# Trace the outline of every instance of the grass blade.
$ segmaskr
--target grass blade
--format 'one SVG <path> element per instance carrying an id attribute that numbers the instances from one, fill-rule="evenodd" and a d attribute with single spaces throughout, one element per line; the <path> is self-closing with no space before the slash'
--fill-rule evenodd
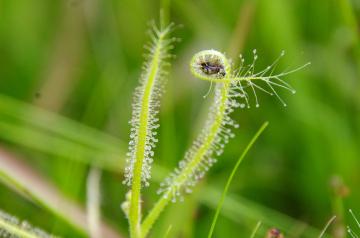
<path id="1" fill-rule="evenodd" d="M 251 140 L 239 158 L 232 171 L 227 181 L 221 197 L 212 222 L 210 230 L 207 238 L 211 238 L 217 221 L 219 215 L 225 199 L 227 193 L 234 176 L 239 166 L 250 149 L 264 130 L 268 126 L 268 122 L 265 122 L 260 128 Z"/>
<path id="2" fill-rule="evenodd" d="M 255 238 L 255 236 L 261 225 L 261 221 L 259 221 L 254 228 L 251 234 L 250 238 Z"/>
<path id="3" fill-rule="evenodd" d="M 1 149 L 0 150 L 0 180 L 23 196 L 27 199 L 39 205 L 60 218 L 80 233 L 83 234 L 88 234 L 88 227 L 85 210 L 77 204 L 69 199 L 61 193 L 60 193 L 58 189 L 48 182 L 47 179 L 41 176 L 28 165 L 17 158 L 17 156 Z M 101 223 L 101 231 L 104 237 L 115 238 L 120 238 L 121 236 L 111 227 L 105 223 Z"/>
<path id="4" fill-rule="evenodd" d="M 334 217 L 330 217 L 332 218 L 327 222 L 325 226 L 318 237 L 318 238 L 322 238 L 329 227 L 336 218 L 336 216 L 332 216 Z"/>

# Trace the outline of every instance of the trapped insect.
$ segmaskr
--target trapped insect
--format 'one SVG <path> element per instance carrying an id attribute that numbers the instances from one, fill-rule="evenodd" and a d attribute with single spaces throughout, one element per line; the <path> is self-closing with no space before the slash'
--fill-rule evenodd
<path id="1" fill-rule="evenodd" d="M 211 62 L 203 62 L 205 63 L 201 63 L 201 70 L 206 74 L 210 75 L 214 74 L 218 74 L 222 76 L 225 76 L 226 73 L 225 72 L 223 65 L 219 65 L 215 63 Z"/>
<path id="2" fill-rule="evenodd" d="M 219 79 L 223 78 L 226 74 L 226 70 L 224 65 L 224 58 L 222 57 L 218 54 L 214 54 L 215 51 L 208 50 L 210 51 L 205 51 L 196 58 L 195 59 L 192 63 L 192 67 L 200 77 L 215 79 Z"/>

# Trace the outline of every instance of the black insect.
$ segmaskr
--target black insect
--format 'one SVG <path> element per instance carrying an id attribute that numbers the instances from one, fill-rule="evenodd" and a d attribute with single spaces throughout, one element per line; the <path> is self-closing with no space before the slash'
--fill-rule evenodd
<path id="1" fill-rule="evenodd" d="M 225 70 L 223 65 L 220 65 L 216 63 L 210 62 L 204 62 L 202 63 L 201 64 L 201 69 L 205 74 L 210 75 L 219 74 L 217 75 L 225 76 Z"/>

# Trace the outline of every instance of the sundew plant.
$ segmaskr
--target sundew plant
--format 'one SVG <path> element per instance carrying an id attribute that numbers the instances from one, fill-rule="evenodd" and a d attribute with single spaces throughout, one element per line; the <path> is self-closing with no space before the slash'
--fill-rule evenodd
<path id="1" fill-rule="evenodd" d="M 170 51 L 177 40 L 170 36 L 174 25 L 170 24 L 169 26 L 159 28 L 153 25 L 150 35 L 151 43 L 146 46 L 147 54 L 140 80 L 140 85 L 135 89 L 132 116 L 130 123 L 132 127 L 130 135 L 129 150 L 127 157 L 127 166 L 125 170 L 125 178 L 123 183 L 130 187 L 122 206 L 129 222 L 130 237 L 139 238 L 147 237 L 152 226 L 169 203 L 184 200 L 187 193 L 191 193 L 198 181 L 204 177 L 209 169 L 218 159 L 224 150 L 225 145 L 235 136 L 233 130 L 239 126 L 231 117 L 231 113 L 238 108 L 250 108 L 252 104 L 259 108 L 259 101 L 257 95 L 258 91 L 277 97 L 283 106 L 287 106 L 279 94 L 277 89 L 284 89 L 292 93 L 296 91 L 282 78 L 305 67 L 310 63 L 294 69 L 278 73 L 274 72 L 279 61 L 284 55 L 284 51 L 272 64 L 262 70 L 256 71 L 255 66 L 258 56 L 256 50 L 253 50 L 253 58 L 249 63 L 240 55 L 240 65 L 236 65 L 222 53 L 213 49 L 200 51 L 193 56 L 189 64 L 192 75 L 199 79 L 210 82 L 210 93 L 213 87 L 213 102 L 209 109 L 207 118 L 201 131 L 185 154 L 184 159 L 179 162 L 177 167 L 162 182 L 158 190 L 159 199 L 145 217 L 141 206 L 142 202 L 141 193 L 151 182 L 151 165 L 156 159 L 154 149 L 158 141 L 157 132 L 160 123 L 157 116 L 160 108 L 160 99 L 164 89 L 167 76 L 166 72 L 171 56 Z"/>
<path id="2" fill-rule="evenodd" d="M 340 238 L 360 238 L 360 232 L 360 92 L 360 0 L 294 0 L 226 0 L 186 1 L 182 0 L 116 1 L 87 0 L 47 1 L 5 1 L 0 2 L 0 237 L 141 238 L 259 238 L 263 237 Z"/>
<path id="3" fill-rule="evenodd" d="M 38 228 L 34 227 L 26 221 L 19 221 L 17 218 L 10 215 L 0 210 L 0 237 L 11 237 L 32 238 L 56 238 L 56 236 L 51 235 Z"/>

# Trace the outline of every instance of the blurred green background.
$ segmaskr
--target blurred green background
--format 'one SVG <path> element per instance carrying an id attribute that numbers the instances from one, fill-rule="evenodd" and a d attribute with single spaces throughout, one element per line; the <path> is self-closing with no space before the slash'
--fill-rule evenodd
<path id="1" fill-rule="evenodd" d="M 65 237 L 86 237 L 85 205 L 86 201 L 86 178 L 91 167 L 99 167 L 102 171 L 101 186 L 101 210 L 104 223 L 119 235 L 101 237 L 127 237 L 127 221 L 120 208 L 127 189 L 122 185 L 122 172 L 130 127 L 132 93 L 137 84 L 141 70 L 149 20 L 158 20 L 161 6 L 170 21 L 184 25 L 172 34 L 183 40 L 175 46 L 171 70 L 161 108 L 159 138 L 153 171 L 154 182 L 144 191 L 143 206 L 147 211 L 157 199 L 156 190 L 167 169 L 174 168 L 203 124 L 211 98 L 203 98 L 209 87 L 208 83 L 195 79 L 189 74 L 188 63 L 194 52 L 212 48 L 225 52 L 236 61 L 240 52 L 251 60 L 252 50 L 256 48 L 259 55 L 258 69 L 263 68 L 274 60 L 284 48 L 286 55 L 278 66 L 279 71 L 298 66 L 311 60 L 311 66 L 285 79 L 297 89 L 295 96 L 284 90 L 278 90 L 289 106 L 284 108 L 276 98 L 259 93 L 261 106 L 236 111 L 233 116 L 240 125 L 236 138 L 231 141 L 217 163 L 185 202 L 171 205 L 154 227 L 151 237 L 163 237 L 169 229 L 168 237 L 206 237 L 218 200 L 227 178 L 237 159 L 252 136 L 264 121 L 269 121 L 270 125 L 251 150 L 236 175 L 215 230 L 214 237 L 249 237 L 254 226 L 260 219 L 263 223 L 257 237 L 263 237 L 267 229 L 278 226 L 288 237 L 315 237 L 332 215 L 339 216 L 328 232 L 332 237 L 346 237 L 343 233 L 345 224 L 352 226 L 360 234 L 346 209 L 351 208 L 360 217 L 360 51 L 359 36 L 360 0 L 354 0 L 207 0 L 167 0 L 161 1 L 113 0 L 23 1 L 0 0 L 0 176 L 0 209 L 47 231 Z M 66 207 L 70 202 L 73 207 Z"/>

